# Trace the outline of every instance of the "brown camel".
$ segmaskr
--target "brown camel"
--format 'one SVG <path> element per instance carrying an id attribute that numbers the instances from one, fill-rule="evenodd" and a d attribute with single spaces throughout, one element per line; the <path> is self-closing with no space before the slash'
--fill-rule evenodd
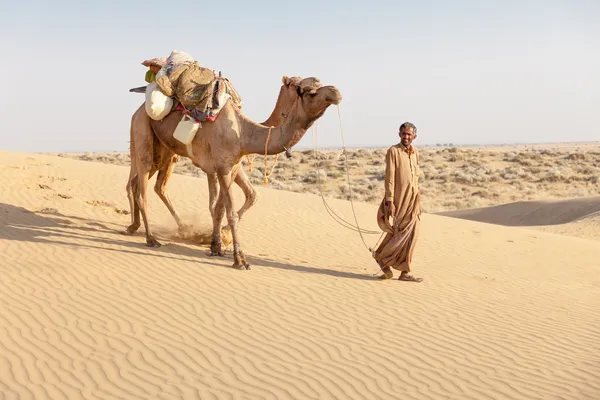
<path id="1" fill-rule="evenodd" d="M 186 232 L 187 228 L 183 223 L 175 210 L 167 193 L 167 185 L 179 156 L 172 152 L 155 137 L 153 141 L 153 151 L 152 168 L 149 173 L 149 179 L 158 171 L 158 174 L 154 190 L 170 212 L 177 224 L 180 233 Z M 268 126 L 276 126 L 280 125 L 298 97 L 298 90 L 302 81 L 301 77 L 291 77 L 283 76 L 279 95 L 274 108 L 268 119 L 260 124 Z M 130 204 L 131 224 L 125 232 L 129 235 L 135 233 L 141 225 L 139 208 L 135 200 L 137 191 L 137 168 L 135 163 L 134 144 L 136 139 L 132 136 L 130 140 L 130 155 L 131 162 L 130 173 L 126 187 L 127 195 Z M 257 193 L 249 181 L 244 171 L 241 167 L 234 180 L 243 191 L 246 199 L 244 204 L 238 212 L 238 218 L 241 219 L 243 214 L 259 201 Z M 207 175 L 207 180 L 209 191 L 209 208 L 213 216 L 219 189 L 216 173 Z M 320 85 L 314 78 L 307 78 L 304 82 L 305 86 L 311 84 Z M 160 245 L 156 241 L 152 245 Z"/>
<path id="2" fill-rule="evenodd" d="M 149 174 L 152 169 L 154 135 L 167 148 L 175 154 L 190 158 L 193 164 L 202 169 L 207 175 L 216 173 L 220 188 L 219 194 L 213 215 L 213 227 L 211 249 L 212 255 L 224 255 L 221 238 L 221 226 L 225 210 L 232 234 L 233 244 L 234 267 L 240 269 L 250 269 L 241 248 L 237 224 L 238 216 L 234 209 L 234 203 L 232 193 L 232 182 L 241 168 L 241 157 L 250 154 L 264 154 L 271 155 L 280 153 L 298 143 L 311 125 L 322 116 L 331 104 L 339 104 L 342 98 L 338 89 L 332 86 L 301 86 L 298 90 L 299 97 L 292 107 L 283 124 L 273 129 L 250 120 L 231 102 L 227 102 L 217 119 L 212 124 L 205 124 L 192 142 L 193 155 L 188 154 L 186 146 L 175 139 L 173 133 L 182 116 L 181 111 L 174 111 L 160 121 L 150 120 L 142 104 L 132 117 L 131 128 L 131 137 L 143 138 L 134 142 L 139 189 L 136 198 L 144 223 L 147 244 L 154 247 L 156 240 L 150 231 L 147 215 L 147 190 Z"/>

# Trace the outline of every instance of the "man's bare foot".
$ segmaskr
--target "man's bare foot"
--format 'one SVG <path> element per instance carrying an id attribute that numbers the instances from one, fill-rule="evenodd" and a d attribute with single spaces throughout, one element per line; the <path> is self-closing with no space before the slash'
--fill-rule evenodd
<path id="1" fill-rule="evenodd" d="M 398 279 L 399 281 L 416 282 L 418 283 L 423 281 L 423 278 L 418 277 L 414 277 L 414 276 L 407 272 L 402 272 L 399 278 Z"/>
<path id="2" fill-rule="evenodd" d="M 393 277 L 393 273 L 390 267 L 384 267 L 380 270 L 383 272 L 383 275 L 379 276 L 378 279 L 383 280 L 392 279 Z"/>

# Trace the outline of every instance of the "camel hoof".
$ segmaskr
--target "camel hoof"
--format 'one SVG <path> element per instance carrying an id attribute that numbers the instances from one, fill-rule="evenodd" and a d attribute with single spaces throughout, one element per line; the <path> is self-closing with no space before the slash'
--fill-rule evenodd
<path id="1" fill-rule="evenodd" d="M 133 224 L 129 226 L 128 226 L 125 232 L 125 234 L 130 236 L 132 235 L 139 229 L 140 225 L 137 225 Z"/>
<path id="2" fill-rule="evenodd" d="M 223 257 L 225 254 L 222 247 L 222 243 L 221 242 L 214 239 L 213 239 L 211 243 L 211 256 L 219 256 Z"/>
<path id="3" fill-rule="evenodd" d="M 240 252 L 234 253 L 234 263 L 232 267 L 235 269 L 242 270 L 251 270 L 251 267 L 246 260 L 244 253 L 242 251 L 238 251 Z"/>
<path id="4" fill-rule="evenodd" d="M 161 243 L 156 240 L 156 239 L 152 237 L 148 237 L 150 238 L 147 238 L 147 246 L 153 248 L 157 248 L 161 246 Z"/>
<path id="5" fill-rule="evenodd" d="M 193 227 L 190 225 L 183 224 L 178 227 L 178 235 L 181 237 L 183 237 L 193 231 Z"/>

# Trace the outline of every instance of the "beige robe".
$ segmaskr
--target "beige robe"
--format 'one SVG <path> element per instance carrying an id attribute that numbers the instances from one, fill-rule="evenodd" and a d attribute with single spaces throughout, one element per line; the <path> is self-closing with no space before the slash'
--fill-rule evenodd
<path id="1" fill-rule="evenodd" d="M 385 190 L 385 196 L 380 205 L 377 215 L 377 221 L 380 228 L 387 233 L 379 247 L 375 250 L 374 255 L 377 262 L 384 266 L 391 267 L 398 270 L 409 272 L 412 259 L 419 231 L 421 210 L 420 205 L 419 180 L 419 156 L 417 150 L 412 145 L 410 150 L 400 143 L 389 148 L 386 155 Z M 392 201 L 395 206 L 395 215 L 391 218 L 391 222 L 384 217 L 384 201 Z"/>

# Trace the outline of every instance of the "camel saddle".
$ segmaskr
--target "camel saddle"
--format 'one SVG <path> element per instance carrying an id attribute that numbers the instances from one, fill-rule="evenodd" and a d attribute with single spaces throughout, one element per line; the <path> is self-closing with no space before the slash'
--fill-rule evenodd
<path id="1" fill-rule="evenodd" d="M 218 76 L 212 83 L 212 95 L 209 102 L 210 106 L 204 109 L 198 106 L 188 107 L 181 101 L 174 109 L 176 110 L 180 110 L 191 115 L 196 121 L 201 122 L 207 120 L 213 123 L 216 118 L 228 100 L 231 100 L 236 107 L 241 108 L 241 98 L 228 79 L 221 76 Z"/>
<path id="2" fill-rule="evenodd" d="M 171 96 L 175 99 L 173 110 L 178 110 L 188 114 L 198 122 L 202 122 L 206 120 L 213 122 L 228 100 L 231 100 L 236 107 L 241 108 L 241 98 L 229 80 L 220 75 L 210 82 L 209 88 L 212 89 L 212 93 L 208 93 L 209 99 L 198 106 L 188 106 L 179 100 L 177 96 Z M 130 89 L 129 92 L 136 93 L 145 93 L 147 86 L 143 86 Z"/>
<path id="3" fill-rule="evenodd" d="M 157 74 L 156 82 L 162 92 L 168 96 L 173 96 L 186 107 L 193 107 L 203 112 L 212 107 L 212 94 L 214 90 L 215 78 L 215 74 L 212 70 L 202 67 L 196 61 L 192 63 L 179 65 L 168 74 Z"/>

